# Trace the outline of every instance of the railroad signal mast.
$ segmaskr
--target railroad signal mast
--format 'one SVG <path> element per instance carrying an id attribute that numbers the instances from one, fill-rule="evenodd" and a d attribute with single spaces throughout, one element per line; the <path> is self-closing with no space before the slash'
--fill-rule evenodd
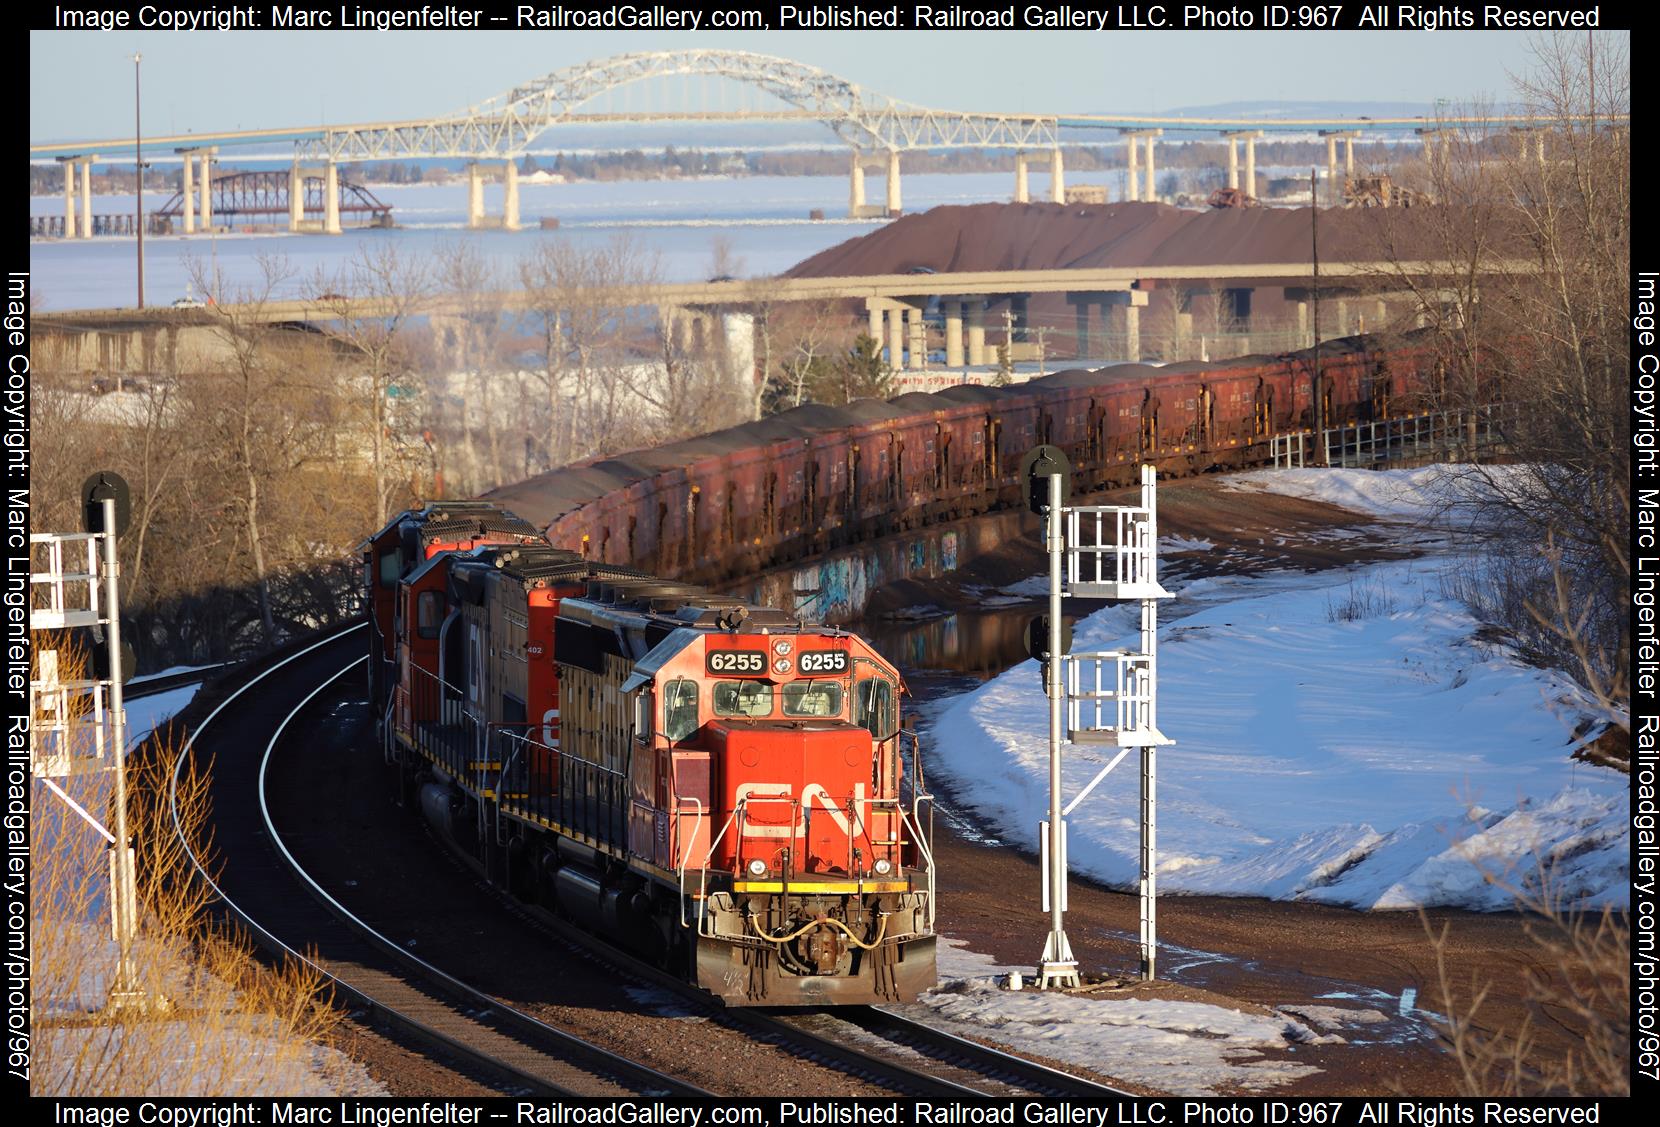
<path id="1" fill-rule="evenodd" d="M 125 763 L 126 728 L 123 687 L 135 664 L 131 649 L 122 644 L 120 618 L 117 540 L 131 519 L 128 486 L 118 474 L 106 471 L 93 474 L 82 487 L 84 533 L 77 534 L 30 534 L 31 564 L 31 632 L 88 628 L 102 632 L 106 653 L 85 655 L 95 677 L 69 681 L 60 677 L 59 650 L 42 650 L 37 657 L 37 679 L 31 680 L 31 770 L 44 784 L 110 843 L 112 933 L 118 948 L 116 971 L 110 986 L 110 1009 L 146 1008 L 151 1001 L 140 988 L 132 953 L 137 927 L 136 864 L 127 822 Z M 76 801 L 56 779 L 112 772 L 113 832 Z"/>
<path id="2" fill-rule="evenodd" d="M 1156 473 L 1152 465 L 1140 466 L 1141 497 L 1139 506 L 1066 506 L 1070 471 L 1063 451 L 1044 444 L 1026 454 L 1020 475 L 1027 506 L 1045 518 L 1044 534 L 1050 562 L 1049 612 L 1028 632 L 1028 646 L 1041 661 L 1049 706 L 1050 782 L 1049 820 L 1040 824 L 1043 905 L 1051 925 L 1038 969 L 1038 987 L 1077 987 L 1082 981 L 1063 926 L 1066 906 L 1066 818 L 1134 748 L 1140 748 L 1140 973 L 1146 981 L 1156 977 L 1156 748 L 1173 742 L 1157 728 L 1156 701 L 1157 602 L 1171 596 L 1157 581 Z M 1062 599 L 1066 596 L 1140 602 L 1140 630 L 1137 649 L 1070 653 L 1070 631 L 1062 616 Z M 1073 799 L 1062 806 L 1062 750 L 1067 741 L 1118 748 L 1116 753 Z"/>

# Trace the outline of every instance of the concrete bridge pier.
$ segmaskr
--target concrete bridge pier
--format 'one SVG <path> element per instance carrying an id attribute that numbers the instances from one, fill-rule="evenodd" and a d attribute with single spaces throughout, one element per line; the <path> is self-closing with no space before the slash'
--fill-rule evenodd
<path id="1" fill-rule="evenodd" d="M 65 208 L 63 233 L 65 238 L 76 238 L 76 171 L 74 158 L 58 158 L 65 175 L 64 191 L 65 195 Z"/>
<path id="2" fill-rule="evenodd" d="M 289 209 L 288 229 L 291 233 L 301 231 L 304 218 L 304 192 L 305 170 L 297 160 L 291 164 L 289 179 L 288 195 Z"/>
<path id="3" fill-rule="evenodd" d="M 1050 171 L 1050 202 L 1065 203 L 1065 192 L 1062 150 L 1058 146 L 1051 152 Z"/>
<path id="4" fill-rule="evenodd" d="M 520 226 L 518 172 L 517 166 L 511 158 L 504 162 L 504 205 L 502 225 L 505 230 L 518 230 Z"/>
<path id="5" fill-rule="evenodd" d="M 1426 162 L 1437 172 L 1444 171 L 1448 160 L 1452 130 L 1431 127 L 1414 129 L 1415 134 L 1421 138 Z"/>
<path id="6" fill-rule="evenodd" d="M 1326 139 L 1327 157 L 1327 206 L 1337 206 L 1342 202 L 1343 193 L 1336 176 L 1336 142 L 1341 139 L 1344 143 L 1346 180 L 1354 177 L 1353 140 L 1360 135 L 1358 131 L 1331 131 L 1321 130 L 1320 135 Z"/>
<path id="7" fill-rule="evenodd" d="M 950 298 L 941 300 L 945 331 L 945 362 L 948 368 L 961 368 L 964 364 L 963 301 L 959 299 Z"/>
<path id="8" fill-rule="evenodd" d="M 915 305 L 907 305 L 904 312 L 908 349 L 905 367 L 912 370 L 920 370 L 926 367 L 927 350 L 926 345 L 926 329 L 922 321 L 922 308 Z"/>
<path id="9" fill-rule="evenodd" d="M 469 229 L 478 229 L 484 226 L 483 188 L 481 170 L 477 162 L 469 162 L 466 166 L 468 178 L 468 221 L 467 225 Z"/>
<path id="10" fill-rule="evenodd" d="M 906 367 L 906 353 L 909 342 L 909 332 L 906 322 L 907 316 L 919 318 L 921 309 L 904 300 L 884 297 L 865 298 L 870 336 L 876 343 L 879 355 L 886 348 L 888 366 L 896 371 Z"/>
<path id="11" fill-rule="evenodd" d="M 1144 199 L 1150 201 L 1156 200 L 1155 139 L 1162 135 L 1162 129 L 1121 130 L 1127 142 L 1128 176 L 1126 199 L 1133 201 Z M 1144 194 L 1140 186 L 1138 150 L 1143 139 L 1145 140 L 1146 176 Z"/>
<path id="12" fill-rule="evenodd" d="M 99 158 L 95 153 L 75 156 L 57 158 L 64 168 L 65 207 L 64 238 L 91 238 L 93 233 L 90 173 L 92 163 Z"/>
<path id="13" fill-rule="evenodd" d="M 200 169 L 200 202 L 201 226 L 204 231 L 210 232 L 214 230 L 213 221 L 212 190 L 211 186 L 213 161 L 217 151 L 216 146 L 199 151 Z"/>
<path id="14" fill-rule="evenodd" d="M 80 160 L 80 170 L 81 190 L 80 199 L 81 209 L 80 238 L 90 238 L 93 230 L 92 213 L 91 208 L 92 196 L 90 172 L 94 158 L 89 156 Z"/>
<path id="15" fill-rule="evenodd" d="M 187 235 L 195 233 L 196 207 L 194 177 L 194 150 L 186 149 L 179 149 L 175 152 L 183 157 L 182 168 L 182 232 Z"/>
<path id="16" fill-rule="evenodd" d="M 849 218 L 870 218 L 897 217 L 901 212 L 902 204 L 900 184 L 899 156 L 897 150 L 890 150 L 885 154 L 866 154 L 855 148 L 850 159 L 849 182 Z M 869 204 L 866 183 L 867 172 L 881 171 L 886 177 L 886 206 Z"/>
<path id="17" fill-rule="evenodd" d="M 1535 161 L 1543 166 L 1545 159 L 1545 131 L 1539 127 L 1531 126 L 1512 126 L 1511 131 L 1515 135 L 1518 145 L 1518 156 L 1525 159 L 1528 153 L 1530 139 L 1534 140 Z"/>
<path id="18" fill-rule="evenodd" d="M 1019 203 L 1029 203 L 1028 159 L 1024 151 L 1018 151 L 1015 155 L 1015 177 L 1014 202 Z"/>
<path id="19" fill-rule="evenodd" d="M 1246 148 L 1246 171 L 1244 187 L 1246 194 L 1255 198 L 1259 196 L 1255 179 L 1255 142 L 1264 136 L 1263 131 L 1251 130 L 1227 131 L 1222 134 L 1228 144 L 1228 188 L 1233 189 L 1240 189 L 1238 142 L 1243 138 Z"/>
<path id="20" fill-rule="evenodd" d="M 966 312 L 967 364 L 971 366 L 982 366 L 987 363 L 986 352 L 984 319 L 985 303 L 982 298 L 975 297 L 965 300 Z"/>
<path id="21" fill-rule="evenodd" d="M 1073 306 L 1075 321 L 1075 357 L 1082 360 L 1093 355 L 1094 339 L 1092 333 L 1092 320 L 1091 315 L 1093 304 L 1087 297 L 1082 300 L 1074 300 L 1072 295 L 1068 296 Z"/>
<path id="22" fill-rule="evenodd" d="M 342 233 L 339 208 L 339 192 L 338 165 L 331 160 L 326 163 L 324 174 L 323 198 L 324 210 L 324 234 L 337 235 Z"/>
<path id="23" fill-rule="evenodd" d="M 1141 309 L 1147 306 L 1149 298 L 1148 292 L 1141 290 L 1127 290 L 1099 295 L 1103 320 L 1113 324 L 1117 335 L 1124 341 L 1121 359 L 1127 362 L 1137 362 L 1141 361 L 1140 318 Z"/>

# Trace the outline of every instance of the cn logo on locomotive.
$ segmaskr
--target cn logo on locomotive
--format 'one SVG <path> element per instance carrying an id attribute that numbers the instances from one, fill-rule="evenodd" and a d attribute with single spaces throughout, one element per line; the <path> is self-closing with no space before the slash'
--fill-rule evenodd
<path id="1" fill-rule="evenodd" d="M 839 808 L 824 787 L 817 783 L 809 783 L 803 788 L 799 814 L 793 828 L 782 824 L 768 825 L 745 818 L 743 836 L 771 838 L 804 837 L 806 832 L 805 813 L 810 806 L 824 811 L 842 833 L 852 835 L 853 828 L 845 810 Z M 781 783 L 750 782 L 737 785 L 733 794 L 739 803 L 752 799 L 756 816 L 763 816 L 768 806 L 783 806 L 782 802 L 766 800 L 790 799 L 792 792 L 791 784 Z M 852 798 L 859 826 L 869 825 L 869 803 L 864 782 L 854 784 Z"/>

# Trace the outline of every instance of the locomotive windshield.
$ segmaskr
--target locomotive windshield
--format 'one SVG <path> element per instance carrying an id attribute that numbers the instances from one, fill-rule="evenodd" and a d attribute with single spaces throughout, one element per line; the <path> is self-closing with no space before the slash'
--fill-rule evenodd
<path id="1" fill-rule="evenodd" d="M 782 711 L 785 716 L 796 717 L 833 717 L 841 714 L 843 700 L 843 690 L 840 682 L 825 680 L 803 680 L 785 684 L 782 688 Z"/>
<path id="2" fill-rule="evenodd" d="M 713 685 L 713 707 L 717 716 L 728 717 L 765 717 L 771 715 L 773 703 L 773 691 L 770 683 L 759 681 L 719 681 Z"/>

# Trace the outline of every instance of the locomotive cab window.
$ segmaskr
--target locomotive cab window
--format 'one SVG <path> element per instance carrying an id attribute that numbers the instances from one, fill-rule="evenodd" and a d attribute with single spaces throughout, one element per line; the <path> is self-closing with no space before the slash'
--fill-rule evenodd
<path id="1" fill-rule="evenodd" d="M 379 582 L 381 587 L 389 589 L 395 587 L 402 572 L 401 552 L 397 550 L 381 553 L 379 557 Z"/>
<path id="2" fill-rule="evenodd" d="M 798 680 L 784 685 L 781 690 L 783 715 L 794 717 L 836 717 L 842 712 L 843 690 L 839 682 L 827 680 Z"/>
<path id="3" fill-rule="evenodd" d="M 719 681 L 713 685 L 713 705 L 716 715 L 726 717 L 765 717 L 771 715 L 773 692 L 771 684 L 763 681 Z"/>
<path id="4" fill-rule="evenodd" d="M 441 591 L 426 591 L 420 593 L 417 599 L 417 629 L 419 637 L 423 639 L 436 639 L 439 634 L 442 618 Z"/>
<path id="5" fill-rule="evenodd" d="M 856 680 L 854 689 L 853 722 L 868 729 L 876 740 L 890 739 L 897 731 L 896 691 L 892 681 L 882 676 L 866 676 Z M 871 667 L 860 672 L 876 672 Z"/>
<path id="6" fill-rule="evenodd" d="M 664 695 L 664 716 L 663 733 L 671 741 L 680 741 L 690 738 L 699 728 L 698 703 L 698 684 L 690 679 L 677 679 L 666 683 Z"/>

